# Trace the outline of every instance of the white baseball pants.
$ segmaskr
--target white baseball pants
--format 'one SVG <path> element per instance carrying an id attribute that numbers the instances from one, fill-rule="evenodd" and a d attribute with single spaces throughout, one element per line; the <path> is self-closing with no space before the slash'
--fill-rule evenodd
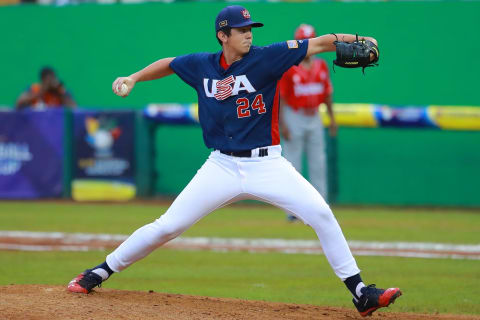
<path id="1" fill-rule="evenodd" d="M 294 215 L 315 230 L 327 259 L 338 277 L 343 280 L 360 272 L 352 255 L 338 223 L 328 205 L 314 187 L 300 175 L 290 163 L 281 156 L 281 146 L 268 146 L 268 156 L 258 158 L 258 149 L 255 149 L 255 157 L 243 158 L 225 155 L 217 151 L 213 151 L 207 160 L 194 177 L 163 215 L 153 222 L 138 229 L 113 252 L 107 256 L 106 261 L 111 269 L 118 272 L 146 256 L 161 245 L 178 236 L 199 220 L 214 210 L 239 200 L 248 199 L 260 200 L 278 207 Z"/>

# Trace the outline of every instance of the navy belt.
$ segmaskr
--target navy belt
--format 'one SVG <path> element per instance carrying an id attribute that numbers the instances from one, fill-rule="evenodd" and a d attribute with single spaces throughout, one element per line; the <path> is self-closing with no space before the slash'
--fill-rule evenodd
<path id="1" fill-rule="evenodd" d="M 220 150 L 219 149 L 220 153 L 225 154 L 230 156 L 239 157 L 252 157 L 252 150 L 234 151 L 226 151 Z M 259 148 L 259 152 L 258 156 L 260 157 L 263 157 L 268 156 L 268 148 L 261 148 L 260 150 Z"/>

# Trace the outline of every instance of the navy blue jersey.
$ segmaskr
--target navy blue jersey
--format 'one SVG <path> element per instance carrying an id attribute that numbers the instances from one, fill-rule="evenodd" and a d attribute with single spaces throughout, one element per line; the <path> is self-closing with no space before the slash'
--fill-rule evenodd
<path id="1" fill-rule="evenodd" d="M 229 151 L 238 151 L 279 144 L 280 142 L 278 127 L 279 107 L 279 93 L 277 87 L 278 82 L 284 73 L 293 65 L 298 65 L 305 57 L 308 47 L 308 40 L 292 40 L 263 47 L 252 46 L 249 51 L 242 59 L 235 62 L 225 70 L 220 64 L 221 51 L 216 53 L 197 53 L 177 57 L 169 64 L 173 71 L 184 81 L 196 90 L 198 97 L 199 119 L 203 132 L 204 142 L 208 148 Z"/>

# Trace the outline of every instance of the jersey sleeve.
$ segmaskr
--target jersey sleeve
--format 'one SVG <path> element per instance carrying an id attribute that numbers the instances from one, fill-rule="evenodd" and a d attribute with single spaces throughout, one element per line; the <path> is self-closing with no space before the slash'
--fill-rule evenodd
<path id="1" fill-rule="evenodd" d="M 170 64 L 170 68 L 185 82 L 194 88 L 198 84 L 199 80 L 198 73 L 199 67 L 201 63 L 201 56 L 198 54 L 189 54 L 187 55 L 179 56 L 174 59 Z"/>
<path id="2" fill-rule="evenodd" d="M 272 76 L 277 79 L 280 79 L 285 72 L 293 65 L 298 65 L 305 57 L 307 52 L 308 46 L 308 40 L 290 40 L 286 41 L 272 44 L 272 45 L 265 47 L 266 53 L 264 56 L 265 58 L 263 62 L 268 69 L 266 70 L 270 70 Z"/>

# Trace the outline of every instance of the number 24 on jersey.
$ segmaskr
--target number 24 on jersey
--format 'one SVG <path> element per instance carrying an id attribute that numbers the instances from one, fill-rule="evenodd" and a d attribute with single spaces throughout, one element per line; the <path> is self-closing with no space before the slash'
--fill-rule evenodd
<path id="1" fill-rule="evenodd" d="M 237 108 L 237 114 L 238 118 L 241 118 L 250 117 L 251 113 L 251 109 L 258 112 L 258 114 L 261 114 L 266 113 L 265 103 L 263 101 L 263 95 L 261 94 L 257 94 L 253 100 L 251 104 L 247 98 L 243 97 L 236 100 Z"/>

